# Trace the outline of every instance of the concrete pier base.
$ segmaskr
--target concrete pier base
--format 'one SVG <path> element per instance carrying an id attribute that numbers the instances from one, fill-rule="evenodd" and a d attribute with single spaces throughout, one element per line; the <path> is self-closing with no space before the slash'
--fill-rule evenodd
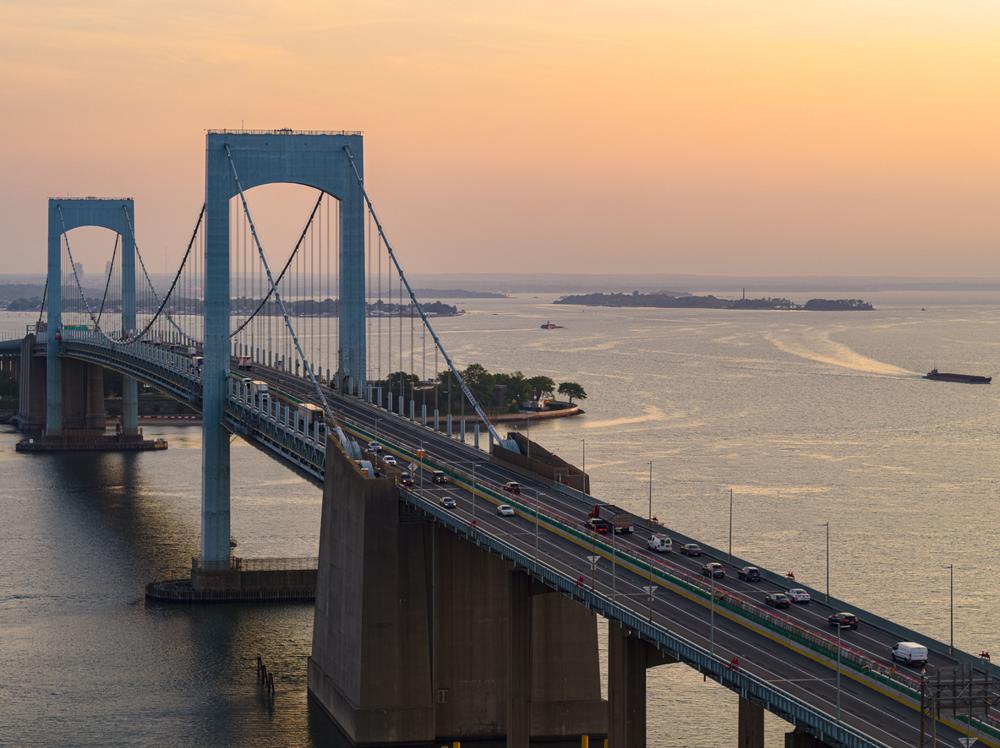
<path id="1" fill-rule="evenodd" d="M 764 710 L 762 705 L 741 697 L 739 701 L 738 724 L 738 748 L 764 748 Z"/>
<path id="2" fill-rule="evenodd" d="M 606 732 L 606 704 L 601 701 L 595 615 L 572 601 L 538 586 L 500 560 L 401 502 L 397 488 L 390 478 L 367 479 L 344 453 L 338 441 L 328 442 L 312 656 L 309 661 L 309 693 L 356 745 L 387 745 L 450 738 L 508 739 L 508 745 L 526 746 L 526 735 L 537 738 L 562 738 Z"/>
<path id="3" fill-rule="evenodd" d="M 616 623 L 609 622 L 608 671 L 609 719 L 608 724 L 609 748 L 646 748 L 646 669 L 676 661 L 664 656 L 654 648 Z"/>

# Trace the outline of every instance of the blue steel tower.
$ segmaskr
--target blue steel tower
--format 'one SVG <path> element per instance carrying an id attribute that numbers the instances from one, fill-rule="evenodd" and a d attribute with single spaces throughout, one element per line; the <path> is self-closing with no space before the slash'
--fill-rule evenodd
<path id="1" fill-rule="evenodd" d="M 135 226 L 134 203 L 131 198 L 116 199 L 88 197 L 84 198 L 50 198 L 48 213 L 48 286 L 46 306 L 48 325 L 46 353 L 46 436 L 58 436 L 62 435 L 62 388 L 61 365 L 58 353 L 60 347 L 55 335 L 62 329 L 61 267 L 63 235 L 74 229 L 86 226 L 103 227 L 120 235 L 121 257 L 121 325 L 124 337 L 136 331 L 135 243 L 133 232 Z M 123 380 L 122 424 L 125 435 L 134 436 L 138 434 L 138 397 L 136 380 L 126 376 Z"/>
<path id="2" fill-rule="evenodd" d="M 230 246 L 229 202 L 239 191 L 270 183 L 289 183 L 305 185 L 325 192 L 340 201 L 339 308 L 339 340 L 337 385 L 342 393 L 359 394 L 364 392 L 366 367 L 364 206 L 362 190 L 349 159 L 348 150 L 363 175 L 363 141 L 360 133 L 273 131 L 208 131 L 206 149 L 206 214 L 203 394 L 203 464 L 201 560 L 204 569 L 227 568 L 230 550 L 230 467 L 229 436 L 224 426 L 225 406 L 230 364 Z"/>

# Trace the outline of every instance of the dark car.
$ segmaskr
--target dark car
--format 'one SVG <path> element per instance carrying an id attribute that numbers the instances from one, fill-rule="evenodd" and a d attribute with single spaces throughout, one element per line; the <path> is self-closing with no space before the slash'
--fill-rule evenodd
<path id="1" fill-rule="evenodd" d="M 783 593 L 771 593 L 764 598 L 767 605 L 778 608 L 790 608 L 791 603 L 788 597 Z"/>
<path id="2" fill-rule="evenodd" d="M 521 489 L 519 483 L 512 481 L 503 484 L 503 490 L 509 492 L 513 494 L 520 495 Z"/>
<path id="3" fill-rule="evenodd" d="M 412 487 L 414 484 L 413 478 L 409 472 L 403 472 L 400 474 L 399 481 L 400 485 L 407 487 Z"/>
<path id="4" fill-rule="evenodd" d="M 705 576 L 709 576 L 713 578 L 725 578 L 725 570 L 721 563 L 715 562 L 708 562 L 702 568 L 702 574 Z"/>
<path id="5" fill-rule="evenodd" d="M 699 556 L 703 553 L 701 547 L 695 543 L 687 543 L 680 546 L 681 555 L 695 556 Z"/>
<path id="6" fill-rule="evenodd" d="M 828 621 L 831 626 L 842 628 L 857 629 L 859 625 L 859 619 L 855 614 L 848 612 L 837 612 L 832 614 L 828 617 Z"/>
<path id="7" fill-rule="evenodd" d="M 745 566 L 738 571 L 738 576 L 740 580 L 751 582 L 757 582 L 761 580 L 760 570 L 754 566 Z"/>
<path id="8" fill-rule="evenodd" d="M 458 506 L 456 501 L 453 497 L 447 496 L 440 500 L 440 504 L 445 508 L 450 509 L 454 509 Z"/>
<path id="9" fill-rule="evenodd" d="M 440 485 L 448 484 L 449 482 L 448 476 L 442 471 L 434 471 L 432 475 L 432 483 Z"/>

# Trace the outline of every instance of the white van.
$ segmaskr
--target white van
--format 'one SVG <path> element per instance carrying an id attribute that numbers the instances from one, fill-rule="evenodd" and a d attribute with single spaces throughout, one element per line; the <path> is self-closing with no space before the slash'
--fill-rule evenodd
<path id="1" fill-rule="evenodd" d="M 928 658 L 928 648 L 915 642 L 897 642 L 891 650 L 891 656 L 893 660 L 910 665 L 926 665 Z"/>
<path id="2" fill-rule="evenodd" d="M 654 533 L 648 540 L 647 545 L 650 550 L 663 553 L 670 553 L 672 550 L 672 540 L 669 536 L 662 534 Z"/>

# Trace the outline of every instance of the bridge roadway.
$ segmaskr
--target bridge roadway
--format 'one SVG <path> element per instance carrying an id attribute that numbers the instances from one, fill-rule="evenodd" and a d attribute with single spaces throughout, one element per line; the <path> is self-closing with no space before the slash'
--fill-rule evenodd
<path id="1" fill-rule="evenodd" d="M 579 586 L 619 605 L 639 624 L 644 619 L 687 642 L 713 652 L 723 663 L 738 657 L 740 670 L 805 703 L 835 723 L 838 698 L 834 663 L 766 627 L 756 626 L 718 605 L 709 610 L 708 596 L 690 595 L 676 585 L 663 583 L 663 573 L 704 590 L 709 583 L 700 576 L 700 565 L 711 559 L 726 565 L 727 576 L 715 584 L 731 600 L 752 603 L 755 609 L 789 629 L 827 643 L 837 641 L 827 627 L 828 607 L 814 595 L 813 602 L 780 615 L 762 606 L 763 594 L 788 586 L 762 568 L 769 579 L 753 586 L 735 579 L 735 567 L 724 555 L 709 549 L 701 560 L 672 554 L 666 559 L 646 551 L 646 540 L 653 529 L 648 522 L 636 517 L 637 533 L 614 537 L 611 553 L 606 549 L 612 538 L 594 538 L 582 530 L 582 521 L 595 500 L 495 461 L 479 450 L 362 401 L 325 390 L 343 425 L 363 441 L 377 432 L 380 442 L 401 455 L 425 447 L 428 462 L 446 469 L 459 480 L 448 487 L 436 487 L 425 477 L 409 498 L 439 510 L 438 500 L 447 492 L 459 503 L 449 517 L 475 525 L 545 567 L 557 569 Z M 911 704 L 902 702 L 892 686 L 872 687 L 845 665 L 842 669 L 840 702 L 842 725 L 866 737 L 856 745 L 919 746 L 919 715 Z M 856 608 L 862 622 L 859 631 L 843 631 L 843 651 L 887 670 L 889 648 L 899 637 Z M 147 359 L 162 353 L 148 346 L 150 353 L 134 352 L 141 370 L 126 370 L 112 351 L 78 350 L 66 340 L 63 355 L 77 356 L 134 374 L 153 370 L 160 362 Z M 308 381 L 267 367 L 255 366 L 253 375 L 301 400 L 316 402 L 318 398 Z M 510 497 L 519 507 L 516 518 L 496 516 L 495 504 L 506 498 L 498 489 L 507 480 L 516 480 L 525 488 L 522 497 Z M 961 733 L 942 723 L 937 729 L 939 745 L 958 746 Z M 940 646 L 933 647 L 929 671 L 956 663 Z M 647 567 L 658 588 L 651 601 L 647 595 Z M 536 498 L 541 507 L 541 533 L 537 530 L 532 511 Z M 678 544 L 690 538 L 657 526 L 656 531 L 667 531 Z M 192 402 L 196 396 L 197 379 L 188 373 Z M 476 491 L 470 491 L 469 476 L 475 464 Z M 553 531 L 560 520 L 563 528 L 577 526 L 576 532 Z M 587 558 L 602 556 L 594 568 Z M 998 746 L 1000 742 L 992 738 L 984 744 Z M 611 555 L 618 559 L 612 571 Z"/>
<path id="2" fill-rule="evenodd" d="M 653 621 L 728 660 L 738 657 L 740 668 L 757 675 L 833 716 L 837 711 L 836 672 L 827 665 L 791 650 L 782 643 L 761 635 L 695 601 L 660 589 L 651 604 Z M 421 447 L 427 450 L 427 460 L 465 477 L 470 485 L 474 463 L 476 484 L 499 489 L 507 480 L 521 483 L 523 495 L 509 497 L 531 508 L 538 499 L 544 513 L 555 513 L 581 526 L 595 500 L 511 467 L 496 463 L 481 451 L 367 403 L 327 390 L 325 395 L 350 429 L 377 436 L 382 444 L 402 458 L 401 448 L 411 454 Z M 529 555 L 540 554 L 547 562 L 646 616 L 651 606 L 645 590 L 650 581 L 632 569 L 603 557 L 593 568 L 588 558 L 595 551 L 549 531 L 538 532 L 531 514 L 508 518 L 495 514 L 496 497 L 475 494 L 458 484 L 436 486 L 430 481 L 429 470 L 426 476 L 417 471 L 415 493 L 437 501 L 449 495 L 459 503 L 454 513 L 503 538 Z M 844 675 L 841 679 L 841 712 L 843 721 L 886 746 L 916 746 L 919 742 L 919 713 L 914 709 Z M 723 554 L 708 552 L 700 558 L 671 553 L 668 557 L 648 551 L 646 543 L 653 529 L 648 521 L 637 517 L 635 534 L 613 536 L 619 548 L 709 586 L 701 574 L 701 564 L 714 560 L 726 566 L 726 577 L 715 582 L 716 589 L 763 606 L 766 593 L 786 590 L 789 586 L 766 580 L 754 584 L 738 580 L 737 567 Z M 874 624 L 861 609 L 852 609 L 862 621 L 858 630 L 843 630 L 842 644 L 867 658 L 890 668 L 889 650 L 900 637 Z M 830 608 L 815 593 L 810 604 L 795 605 L 782 615 L 806 629 L 835 642 L 837 633 L 828 625 L 827 616 L 843 608 Z M 295 376 L 257 365 L 253 375 L 305 401 L 318 401 L 309 383 Z M 927 675 L 932 676 L 935 668 L 955 666 L 958 662 L 944 651 L 931 651 Z M 937 729 L 939 745 L 958 746 L 962 733 L 942 724 Z M 669 533 L 676 544 L 697 541 L 658 525 L 654 531 Z M 931 739 L 928 719 L 928 745 Z"/>

